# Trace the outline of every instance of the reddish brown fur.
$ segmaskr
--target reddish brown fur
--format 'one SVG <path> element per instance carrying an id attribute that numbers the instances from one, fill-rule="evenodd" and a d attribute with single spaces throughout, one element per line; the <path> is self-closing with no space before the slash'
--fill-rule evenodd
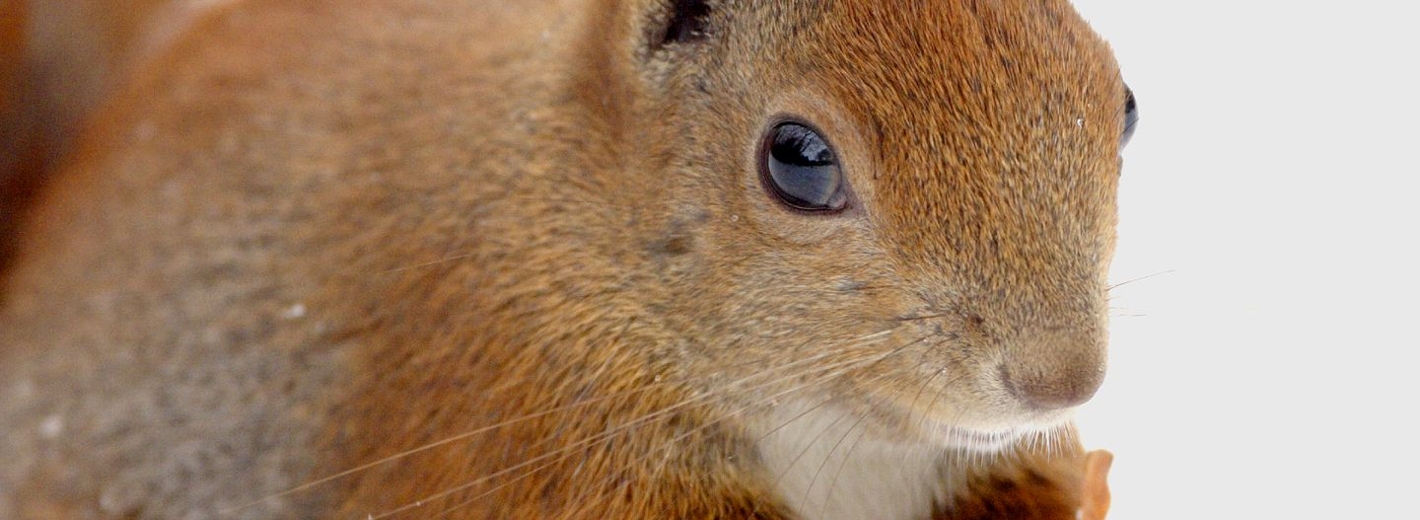
<path id="1" fill-rule="evenodd" d="M 960 1 L 885 7 L 865 0 L 817 5 L 716 5 L 706 41 L 655 46 L 664 9 L 651 2 L 566 1 L 555 4 L 252 0 L 215 16 L 151 66 L 100 115 L 27 219 L 22 252 L 0 295 L 1 458 L 21 461 L 0 471 L 0 516 L 149 517 L 198 516 L 361 518 L 399 510 L 406 517 L 533 518 L 789 518 L 791 509 L 757 459 L 755 424 L 774 396 L 802 387 L 865 416 L 874 435 L 903 442 L 932 441 L 916 424 L 928 418 L 984 429 L 1046 419 L 1001 386 L 1048 396 L 1094 390 L 1103 366 L 1104 274 L 1112 246 L 1123 88 L 1108 50 L 1063 1 Z M 936 518 L 1073 518 L 1081 495 L 1079 446 L 1071 441 L 1053 453 L 1023 448 L 985 463 L 961 461 Z M 841 216 L 789 212 L 763 192 L 752 163 L 766 120 L 790 112 L 822 128 L 841 154 L 855 204 Z M 289 494 L 273 495 L 346 469 L 451 438 L 456 440 Z M 828 382 L 813 376 L 837 365 L 851 368 Z"/>

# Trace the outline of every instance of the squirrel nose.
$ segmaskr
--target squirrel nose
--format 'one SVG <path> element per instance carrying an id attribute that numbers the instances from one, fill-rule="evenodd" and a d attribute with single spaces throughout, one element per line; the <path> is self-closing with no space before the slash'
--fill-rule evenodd
<path id="1" fill-rule="evenodd" d="M 1016 362 L 1008 361 L 999 366 L 999 378 L 1010 394 L 1033 409 L 1045 411 L 1069 408 L 1086 402 L 1096 393 L 1103 380 L 1105 372 L 1101 348 L 1071 349 L 1038 348 L 1029 350 L 1034 354 Z"/>

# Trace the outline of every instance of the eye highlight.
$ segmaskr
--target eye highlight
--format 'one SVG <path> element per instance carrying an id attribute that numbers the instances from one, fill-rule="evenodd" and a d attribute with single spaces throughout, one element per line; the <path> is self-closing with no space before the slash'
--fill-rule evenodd
<path id="1" fill-rule="evenodd" d="M 765 134 L 760 156 L 761 177 L 767 189 L 785 205 L 799 210 L 821 212 L 842 210 L 847 205 L 847 197 L 837 155 L 825 139 L 815 130 L 804 124 L 790 121 L 778 123 Z"/>
<path id="2" fill-rule="evenodd" d="M 1126 99 L 1124 115 L 1124 129 L 1121 136 L 1120 145 L 1121 148 L 1127 145 L 1134 135 L 1135 129 L 1139 119 L 1136 99 L 1132 90 L 1126 85 Z"/>

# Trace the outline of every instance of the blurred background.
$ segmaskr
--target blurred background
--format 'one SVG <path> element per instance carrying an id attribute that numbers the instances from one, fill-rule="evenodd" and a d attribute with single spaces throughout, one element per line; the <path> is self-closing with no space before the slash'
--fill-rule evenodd
<path id="1" fill-rule="evenodd" d="M 1124 156 L 1119 247 L 1112 275 L 1114 283 L 1110 374 L 1098 395 L 1079 415 L 1085 444 L 1117 453 L 1111 480 L 1115 519 L 1230 518 L 1420 518 L 1412 498 L 1419 484 L 1420 451 L 1414 438 L 1420 388 L 1417 375 L 1420 315 L 1420 206 L 1417 202 L 1420 38 L 1410 4 L 1375 0 L 1344 3 L 1266 1 L 1134 2 L 1118 0 L 1074 0 L 1079 11 L 1112 45 L 1140 104 L 1141 126 Z"/>

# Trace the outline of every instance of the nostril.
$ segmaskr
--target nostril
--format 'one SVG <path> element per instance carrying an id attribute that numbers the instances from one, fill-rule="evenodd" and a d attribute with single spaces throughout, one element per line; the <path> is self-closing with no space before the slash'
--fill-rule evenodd
<path id="1" fill-rule="evenodd" d="M 1097 391 L 1103 379 L 1103 370 L 1093 367 L 1078 369 L 1064 369 L 1047 372 L 1026 372 L 1022 374 L 1015 374 L 1003 363 L 998 370 L 1000 381 L 1009 393 L 1030 407 L 1039 410 L 1053 410 L 1073 407 L 1088 401 Z"/>

